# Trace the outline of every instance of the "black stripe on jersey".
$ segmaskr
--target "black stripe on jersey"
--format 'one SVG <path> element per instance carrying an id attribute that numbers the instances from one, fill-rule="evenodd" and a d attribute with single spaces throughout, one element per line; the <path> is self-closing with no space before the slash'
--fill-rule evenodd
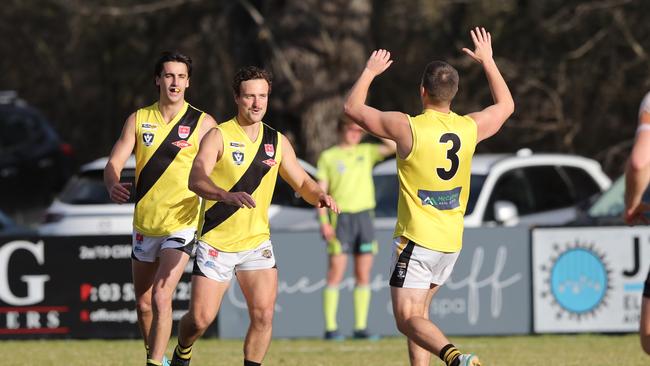
<path id="1" fill-rule="evenodd" d="M 265 124 L 263 124 L 263 136 L 256 154 L 248 168 L 240 178 L 228 192 L 245 192 L 252 195 L 259 185 L 264 177 L 271 167 L 262 161 L 269 159 L 265 151 L 264 144 L 272 144 L 277 153 L 278 136 L 277 132 L 273 129 Z M 222 223 L 235 213 L 240 208 L 235 206 L 226 204 L 222 202 L 217 202 L 205 212 L 205 218 L 201 234 L 205 234 Z"/>
<path id="2" fill-rule="evenodd" d="M 187 111 L 173 127 L 158 148 L 144 166 L 138 177 L 136 187 L 136 205 L 140 199 L 144 197 L 173 161 L 180 151 L 182 149 L 172 144 L 172 142 L 179 140 L 178 131 L 179 126 L 189 126 L 191 129 L 191 134 L 185 139 L 189 140 L 196 130 L 200 116 L 203 112 L 189 105 Z"/>
<path id="3" fill-rule="evenodd" d="M 407 273 L 408 267 L 413 250 L 415 246 L 413 242 L 409 240 L 399 257 L 392 274 L 389 283 L 390 286 L 399 288 L 403 287 L 404 283 Z"/>

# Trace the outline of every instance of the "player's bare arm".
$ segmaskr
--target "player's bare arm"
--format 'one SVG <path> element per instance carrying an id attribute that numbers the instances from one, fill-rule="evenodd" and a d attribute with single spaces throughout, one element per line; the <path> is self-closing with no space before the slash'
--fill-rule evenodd
<path id="1" fill-rule="evenodd" d="M 390 58 L 390 53 L 386 50 L 381 49 L 373 51 L 367 62 L 366 66 L 356 82 L 353 86 L 345 101 L 344 108 L 345 114 L 355 122 L 370 133 L 378 137 L 392 140 L 396 142 L 398 154 L 402 157 L 406 157 L 410 153 L 412 146 L 412 136 L 409 123 L 408 118 L 404 113 L 391 111 L 387 112 L 381 111 L 367 105 L 366 102 L 368 90 L 374 78 L 382 73 L 389 68 L 393 61 Z"/>
<path id="2" fill-rule="evenodd" d="M 104 170 L 104 182 L 112 201 L 119 204 L 127 202 L 130 196 L 129 189 L 132 183 L 120 183 L 120 176 L 123 168 L 134 148 L 136 140 L 135 124 L 136 118 L 136 113 L 132 113 L 126 120 L 121 133 L 111 152 L 106 166 Z"/>
<path id="3" fill-rule="evenodd" d="M 329 220 L 328 212 L 326 207 L 317 207 L 317 210 L 320 223 L 320 228 L 321 234 L 324 240 L 327 241 L 334 239 L 335 235 L 334 229 L 331 224 Z M 329 186 L 328 182 L 324 180 L 319 180 L 318 184 L 323 192 L 328 192 Z"/>
<path id="4" fill-rule="evenodd" d="M 206 113 L 202 122 L 201 127 L 199 131 L 199 141 L 201 141 L 203 137 L 204 137 L 206 133 L 217 126 L 217 122 L 216 121 L 211 115 L 207 114 Z"/>
<path id="5" fill-rule="evenodd" d="M 230 205 L 240 207 L 255 208 L 255 202 L 251 196 L 245 192 L 229 192 L 219 187 L 210 179 L 210 175 L 220 157 L 221 158 L 223 150 L 223 138 L 218 128 L 211 128 L 205 135 L 201 141 L 198 153 L 194 160 L 190 173 L 188 188 L 199 196 L 206 199 L 223 202 Z"/>
<path id="6" fill-rule="evenodd" d="M 649 220 L 645 217 L 644 213 L 650 211 L 650 206 L 642 202 L 642 196 L 650 180 L 650 128 L 650 112 L 642 111 L 639 116 L 639 126 L 632 151 L 626 165 L 625 176 L 626 181 L 625 198 L 625 208 L 624 218 L 626 222 L 631 225 L 638 223 L 648 223 Z"/>
<path id="7" fill-rule="evenodd" d="M 334 199 L 323 190 L 316 181 L 311 178 L 300 165 L 297 160 L 294 149 L 288 140 L 283 135 L 281 140 L 282 148 L 282 161 L 279 168 L 279 172 L 282 178 L 298 193 L 302 196 L 305 201 L 316 207 L 326 207 L 337 213 L 340 212 Z"/>
<path id="8" fill-rule="evenodd" d="M 507 119 L 514 111 L 514 101 L 506 83 L 501 74 L 493 58 L 491 39 L 491 34 L 484 29 L 477 27 L 470 32 L 475 48 L 473 51 L 467 48 L 461 50 L 482 65 L 487 78 L 494 102 L 494 104 L 486 108 L 481 111 L 469 114 L 477 124 L 478 130 L 477 143 L 493 135 L 500 129 Z"/>

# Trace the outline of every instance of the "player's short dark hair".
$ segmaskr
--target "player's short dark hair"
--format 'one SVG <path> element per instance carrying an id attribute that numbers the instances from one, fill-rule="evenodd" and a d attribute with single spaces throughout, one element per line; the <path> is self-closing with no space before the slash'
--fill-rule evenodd
<path id="1" fill-rule="evenodd" d="M 257 79 L 263 79 L 267 81 L 269 88 L 269 94 L 271 93 L 272 81 L 273 76 L 271 72 L 264 69 L 253 66 L 246 66 L 239 69 L 236 73 L 233 79 L 232 86 L 235 96 L 240 96 L 240 91 L 241 83 L 245 81 Z"/>
<path id="2" fill-rule="evenodd" d="M 176 51 L 164 51 L 159 58 L 156 63 L 154 69 L 154 77 L 160 77 L 163 69 L 164 62 L 180 62 L 185 64 L 187 68 L 188 74 L 188 78 L 191 77 L 192 71 L 192 61 L 190 57 Z"/>
<path id="3" fill-rule="evenodd" d="M 421 84 L 427 93 L 432 102 L 437 103 L 448 103 L 452 101 L 458 90 L 459 76 L 457 71 L 454 67 L 443 61 L 433 61 L 426 66 L 422 78 Z"/>

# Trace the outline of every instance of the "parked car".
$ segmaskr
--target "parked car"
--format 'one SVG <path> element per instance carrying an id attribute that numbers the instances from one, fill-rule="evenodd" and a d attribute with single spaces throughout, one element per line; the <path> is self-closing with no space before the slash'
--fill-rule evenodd
<path id="1" fill-rule="evenodd" d="M 625 185 L 625 176 L 623 175 L 616 179 L 609 189 L 588 204 L 582 206 L 577 218 L 570 225 L 588 226 L 625 225 L 623 218 L 623 214 L 625 207 L 624 199 Z M 646 202 L 650 202 L 650 187 L 643 194 L 642 200 Z"/>
<path id="2" fill-rule="evenodd" d="M 603 172 L 598 162 L 580 156 L 560 154 L 534 154 L 527 148 L 515 154 L 478 154 L 474 156 L 471 173 L 470 192 L 465 218 L 465 227 L 491 226 L 538 225 L 565 224 L 577 218 L 577 205 L 604 191 L 611 185 L 611 181 Z M 396 175 L 396 164 L 393 159 L 377 165 L 374 170 L 377 203 L 376 212 L 376 225 L 380 227 L 392 227 L 396 219 L 398 181 Z"/>
<path id="3" fill-rule="evenodd" d="M 0 201 L 5 209 L 14 208 L 19 205 L 24 206 L 32 203 L 49 202 L 52 196 L 60 190 L 72 173 L 72 147 L 61 140 L 48 121 L 43 115 L 19 98 L 14 91 L 1 91 L 0 96 Z"/>
<path id="4" fill-rule="evenodd" d="M 111 201 L 103 181 L 103 171 L 108 159 L 104 157 L 82 166 L 77 174 L 71 178 L 61 193 L 54 201 L 47 210 L 42 224 L 37 228 L 42 235 L 85 235 L 110 234 L 119 235 L 132 233 L 132 220 L 134 209 L 133 201 L 120 205 Z M 300 198 L 287 183 L 278 176 L 274 197 L 269 210 L 270 225 L 282 227 L 289 225 L 299 225 L 302 220 L 315 221 L 316 214 L 314 209 Z M 135 159 L 132 155 L 126 163 L 122 173 L 121 181 L 134 183 L 135 177 Z M 316 169 L 308 163 L 299 159 L 299 162 L 311 176 L 315 176 Z"/>

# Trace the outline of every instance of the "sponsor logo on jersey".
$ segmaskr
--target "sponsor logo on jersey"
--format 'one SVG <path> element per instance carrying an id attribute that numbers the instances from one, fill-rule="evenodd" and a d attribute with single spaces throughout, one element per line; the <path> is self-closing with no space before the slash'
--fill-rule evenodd
<path id="1" fill-rule="evenodd" d="M 237 150 L 232 152 L 232 156 L 233 160 L 236 165 L 241 165 L 244 161 L 244 153 L 240 151 Z"/>
<path id="2" fill-rule="evenodd" d="M 418 196 L 421 200 L 421 204 L 424 206 L 432 206 L 439 210 L 449 210 L 454 209 L 460 206 L 460 199 L 461 187 L 457 187 L 453 189 L 446 191 L 431 191 L 419 189 L 418 192 Z"/>
<path id="3" fill-rule="evenodd" d="M 157 127 L 157 125 L 156 124 L 146 123 L 146 122 L 141 124 L 141 127 L 145 129 L 156 129 Z"/>
<path id="4" fill-rule="evenodd" d="M 143 142 L 146 147 L 151 146 L 153 143 L 154 138 L 154 134 L 149 132 L 145 132 L 142 136 L 143 138 Z"/>
<path id="5" fill-rule="evenodd" d="M 275 153 L 273 144 L 264 144 L 264 147 L 266 155 L 270 157 L 273 157 Z"/>
<path id="6" fill-rule="evenodd" d="M 268 159 L 263 161 L 261 161 L 265 164 L 271 167 L 272 167 L 278 163 L 273 159 Z"/>
<path id="7" fill-rule="evenodd" d="M 179 140 L 171 143 L 181 149 L 191 146 L 192 146 L 190 143 L 185 140 Z"/>
<path id="8" fill-rule="evenodd" d="M 231 142 L 229 143 L 231 147 L 239 148 L 243 148 L 246 146 L 242 143 L 238 142 Z"/>
<path id="9" fill-rule="evenodd" d="M 181 139 L 185 139 L 186 138 L 190 135 L 190 131 L 191 127 L 189 126 L 185 126 L 181 125 L 178 129 L 178 134 Z"/>

